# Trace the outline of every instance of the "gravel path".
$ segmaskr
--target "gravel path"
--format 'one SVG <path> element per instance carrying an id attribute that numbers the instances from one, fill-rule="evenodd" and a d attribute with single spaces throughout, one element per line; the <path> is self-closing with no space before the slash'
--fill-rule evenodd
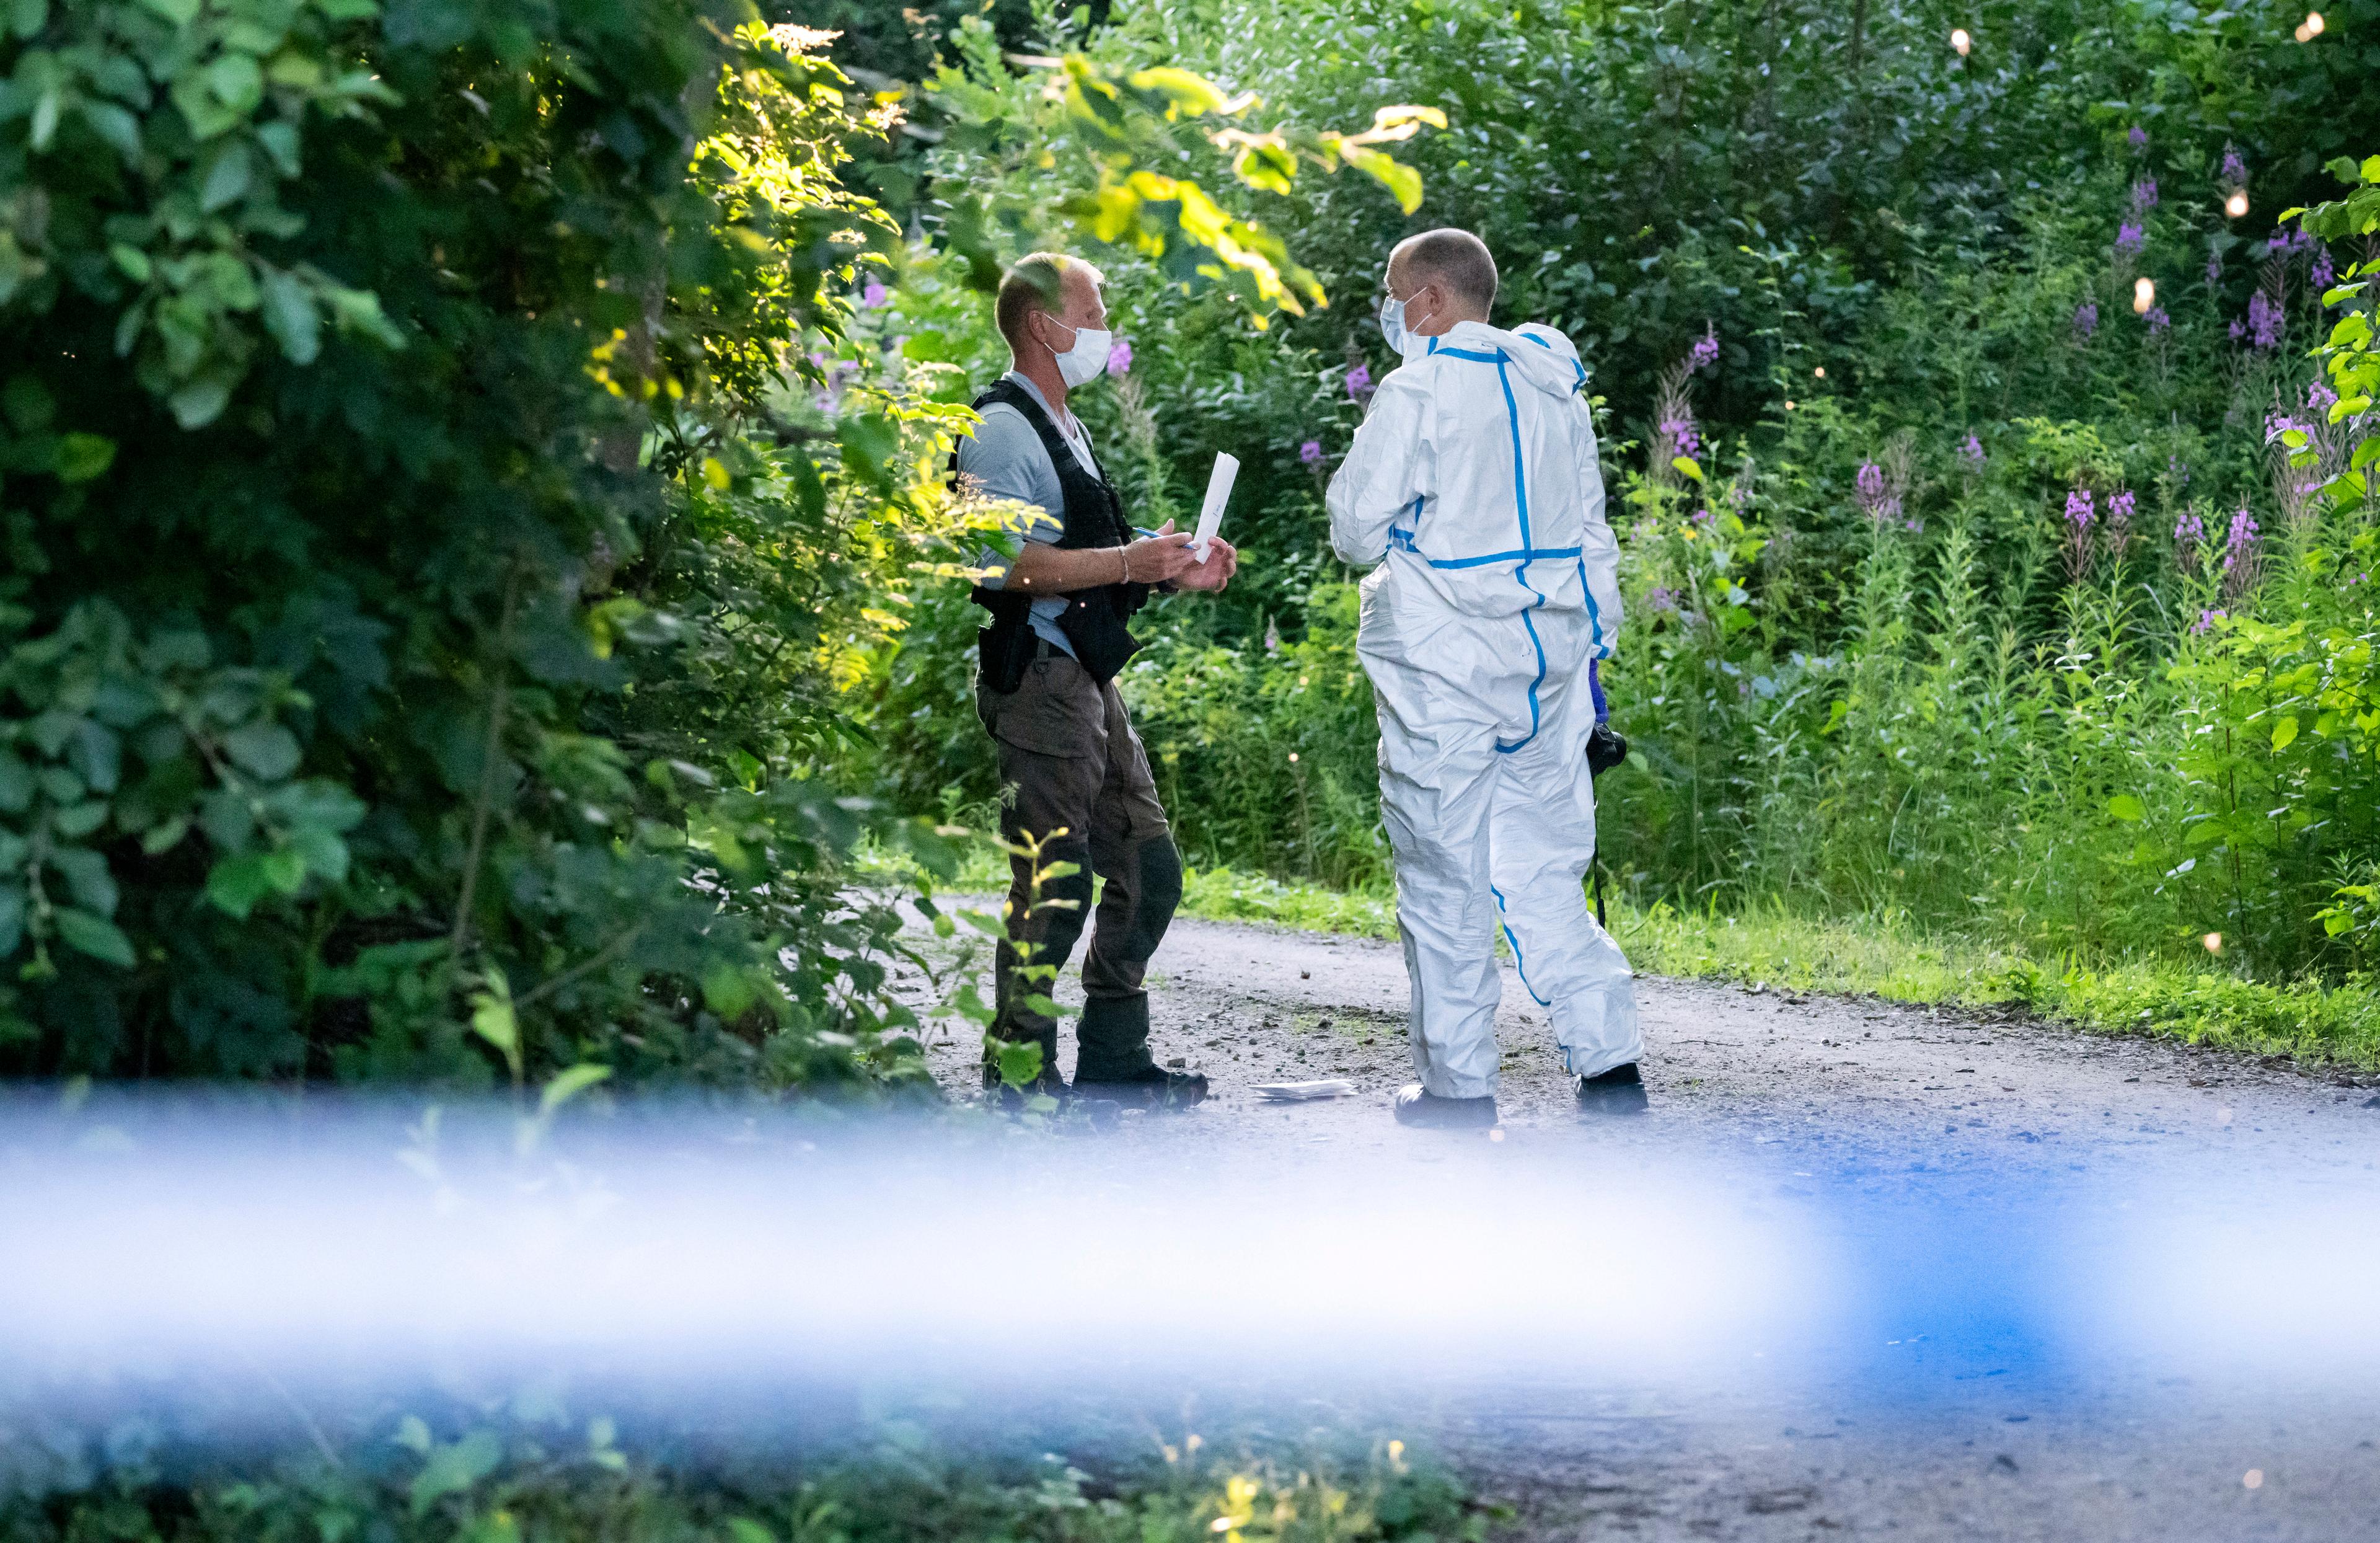
<path id="1" fill-rule="evenodd" d="M 1665 980 L 1640 981 L 1653 1112 L 1642 1121 L 1580 1123 L 1543 1017 L 1506 966 L 1502 1128 L 1493 1138 L 1401 1130 L 1386 1107 L 1408 1071 L 1402 958 L 1390 943 L 1183 919 L 1156 961 L 1157 1050 L 1209 1072 L 1217 1096 L 1189 1114 L 1128 1118 L 1102 1138 L 1208 1169 L 1281 1170 L 1312 1154 L 1398 1167 L 1419 1161 L 1576 1161 L 1582 1183 L 1617 1184 L 1670 1163 L 1723 1164 L 1748 1198 L 1830 1228 L 1910 1282 L 1930 1269 L 1905 1330 L 1883 1300 L 1873 1339 L 1831 1345 L 1785 1376 L 1682 1375 L 1624 1385 L 1447 1380 L 1409 1408 L 1529 1537 L 2380 1538 L 2380 1383 L 2362 1376 L 2277 1375 L 2252 1356 L 2052 1354 L 2021 1311 L 1973 1306 L 2021 1299 L 2043 1234 L 2116 1237 L 2136 1197 L 2164 1185 L 2209 1194 L 2209 1223 L 2340 1199 L 2380 1237 L 2380 1085 L 2164 1042 L 2093 1037 L 2015 1017 Z M 1259 1082 L 1347 1076 L 1359 1094 L 1322 1104 L 1272 1105 L 1251 1091 Z M 2315 1300 L 2238 1302 L 2243 1327 L 2324 1310 Z M 953 1042 L 931 1051 L 946 1087 L 972 1085 L 973 1050 Z M 2354 1347 L 2371 1349 L 2370 1280 L 2321 1284 L 2363 1305 Z"/>

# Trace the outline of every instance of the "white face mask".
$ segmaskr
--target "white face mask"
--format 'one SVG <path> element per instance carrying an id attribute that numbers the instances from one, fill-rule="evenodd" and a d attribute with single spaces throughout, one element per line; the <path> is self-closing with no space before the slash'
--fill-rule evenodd
<path id="1" fill-rule="evenodd" d="M 1406 319 L 1406 301 L 1391 298 L 1384 302 L 1379 316 L 1379 323 L 1389 346 L 1402 358 L 1409 359 L 1427 349 L 1428 340 L 1412 333 Z"/>
<path id="2" fill-rule="evenodd" d="M 1053 351 L 1062 378 L 1070 390 L 1083 386 L 1106 371 L 1112 347 L 1112 332 L 1102 329 L 1076 328 L 1074 345 L 1063 352 Z"/>

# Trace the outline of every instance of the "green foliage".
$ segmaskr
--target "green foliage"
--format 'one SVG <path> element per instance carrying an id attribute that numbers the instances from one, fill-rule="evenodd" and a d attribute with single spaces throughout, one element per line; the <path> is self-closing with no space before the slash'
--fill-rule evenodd
<path id="1" fill-rule="evenodd" d="M 2354 264 L 2371 212 L 2351 200 L 2260 240 L 2223 212 L 2236 186 L 2260 212 L 2310 188 L 2372 87 L 2331 42 L 2301 46 L 2250 13 L 2091 5 L 1877 12 L 1802 7 L 1217 0 L 1190 7 L 1123 6 L 1086 52 L 1105 79 L 1178 64 L 1305 121 L 1342 121 L 1383 97 L 1441 107 L 1449 126 L 1409 148 L 1427 197 L 1416 218 L 1359 181 L 1315 178 L 1248 199 L 1334 301 L 1260 337 L 1243 310 L 1171 285 L 1164 256 L 1135 253 L 1129 228 L 1081 232 L 1105 265 L 1131 373 L 1076 398 L 1143 508 L 1162 508 L 1223 449 L 1245 461 L 1232 527 L 1249 561 L 1220 604 L 1170 605 L 1124 685 L 1186 850 L 1198 864 L 1379 892 L 1386 883 L 1347 575 L 1326 554 L 1318 493 L 1360 411 L 1361 376 L 1385 371 L 1367 303 L 1389 244 L 1421 223 L 1476 227 L 1504 261 L 1503 317 L 1562 324 L 1596 371 L 1631 631 L 1605 679 L 1638 756 L 1604 784 L 1605 869 L 1643 905 L 1789 902 L 1818 916 L 1890 912 L 2034 952 L 2198 962 L 2273 979 L 2362 968 L 2370 946 L 2361 895 L 2380 796 L 2368 734 L 2372 634 L 2366 273 Z M 1063 99 L 957 39 L 940 101 L 959 121 L 928 162 L 987 209 L 1063 210 L 1105 184 L 1066 149 Z M 935 600 L 874 672 L 875 754 L 848 763 L 922 806 L 979 807 L 996 793 L 962 715 L 967 614 Z M 980 380 L 1002 361 L 996 340 L 956 305 L 951 256 L 914 250 L 890 309 Z M 2300 361 L 2332 333 L 2329 388 Z M 1977 39 L 1964 59 L 1944 43 L 1954 22 Z M 1682 358 L 1709 326 L 1717 359 Z"/>
<path id="2" fill-rule="evenodd" d="M 1445 115 L 1432 106 L 1378 105 L 1361 132 L 1313 128 L 1293 117 L 1262 131 L 1246 126 L 1262 99 L 1249 91 L 1234 96 L 1165 57 L 1140 64 L 1111 48 L 1054 58 L 1006 54 L 988 21 L 969 17 L 948 38 L 952 55 L 930 81 L 929 99 L 950 121 L 938 162 L 965 174 L 941 200 L 941 226 L 954 249 L 971 260 L 978 286 L 989 289 L 1002 260 L 1050 243 L 1056 231 L 1137 256 L 1164 282 L 1191 296 L 1217 289 L 1243 306 L 1250 325 L 1262 330 L 1274 310 L 1297 317 L 1329 302 L 1320 282 L 1273 229 L 1225 207 L 1208 187 L 1224 171 L 1244 188 L 1279 195 L 1293 193 L 1301 167 L 1365 172 L 1409 214 L 1421 200 L 1420 176 L 1380 147 L 1412 140 L 1424 126 L 1445 128 Z"/>
<path id="3" fill-rule="evenodd" d="M 993 1444 L 941 1440 L 916 1419 L 873 1419 L 804 1456 L 753 1456 L 749 1440 L 731 1442 L 732 1461 L 689 1457 L 686 1434 L 657 1428 L 625 1430 L 609 1416 L 575 1412 L 550 1384 L 490 1400 L 427 1399 L 424 1413 L 381 1417 L 355 1430 L 304 1418 L 315 1445 L 228 1461 L 215 1449 L 138 1424 L 117 1426 L 103 1442 L 71 1428 L 52 1428 L 0 1476 L 0 1530 L 21 1543 L 59 1543 L 99 1536 L 129 1543 L 231 1543 L 234 1539 L 363 1537 L 411 1543 L 462 1537 L 494 1543 L 601 1537 L 642 1543 L 886 1543 L 915 1537 L 999 1537 L 1038 1543 L 1386 1543 L 1483 1539 L 1491 1516 L 1439 1464 L 1406 1454 L 1403 1444 L 1328 1426 L 1291 1439 L 1259 1428 L 1240 1441 L 1225 1428 L 1157 1442 L 1036 1429 Z"/>
<path id="4" fill-rule="evenodd" d="M 880 991 L 897 916 L 839 894 L 838 857 L 879 816 L 801 774 L 834 725 L 832 668 L 932 534 L 911 492 L 942 419 L 896 400 L 797 422 L 774 410 L 848 312 L 832 296 L 895 228 L 839 179 L 847 142 L 890 123 L 834 69 L 724 0 L 453 6 L 441 0 L 66 0 L 13 7 L 0 48 L 0 1069 L 10 1073 L 398 1076 L 471 1085 L 591 1062 L 646 1075 L 777 1083 L 921 1075 L 907 1015 Z M 942 865 L 930 831 L 896 824 L 884 837 Z"/>

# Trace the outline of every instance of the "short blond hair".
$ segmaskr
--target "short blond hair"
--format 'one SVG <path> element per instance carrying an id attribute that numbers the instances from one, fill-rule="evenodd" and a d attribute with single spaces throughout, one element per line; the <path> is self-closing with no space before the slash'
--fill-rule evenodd
<path id="1" fill-rule="evenodd" d="M 1003 275 L 995 299 L 995 319 L 999 331 L 1014 349 L 1019 346 L 1027 319 L 1034 311 L 1061 312 L 1064 307 L 1063 286 L 1067 274 L 1080 271 L 1096 286 L 1103 286 L 1107 276 L 1093 264 L 1070 255 L 1057 252 L 1035 252 L 1019 259 Z"/>

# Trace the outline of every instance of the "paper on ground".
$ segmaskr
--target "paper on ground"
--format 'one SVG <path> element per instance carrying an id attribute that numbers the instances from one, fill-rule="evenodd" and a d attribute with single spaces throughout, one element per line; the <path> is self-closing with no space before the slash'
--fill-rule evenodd
<path id="1" fill-rule="evenodd" d="M 1267 1099 L 1278 1101 L 1302 1101 L 1352 1096 L 1355 1091 L 1354 1085 L 1348 1079 L 1334 1078 L 1314 1081 L 1257 1085 L 1256 1091 Z"/>
<path id="2" fill-rule="evenodd" d="M 1227 453 L 1218 454 L 1200 516 L 1190 549 L 1199 563 L 1207 561 L 1210 541 L 1218 534 L 1223 512 L 1235 481 L 1240 464 L 1236 457 Z"/>

